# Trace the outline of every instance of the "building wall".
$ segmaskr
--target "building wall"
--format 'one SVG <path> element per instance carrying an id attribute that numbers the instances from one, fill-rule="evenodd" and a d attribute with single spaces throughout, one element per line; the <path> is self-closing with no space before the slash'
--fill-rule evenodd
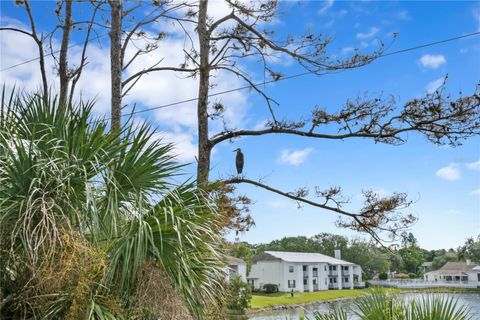
<path id="1" fill-rule="evenodd" d="M 479 278 L 480 272 L 472 272 L 468 274 L 468 281 L 472 281 L 472 282 L 474 281 L 479 282 Z"/>
<path id="2" fill-rule="evenodd" d="M 254 287 L 257 289 L 261 289 L 264 284 L 276 284 L 280 287 L 284 281 L 283 276 L 283 264 L 279 261 L 258 261 L 257 263 L 253 264 L 250 273 L 248 277 L 253 278 L 254 282 Z"/>
<path id="3" fill-rule="evenodd" d="M 246 282 L 247 280 L 247 268 L 246 264 L 239 264 L 238 267 L 238 275 L 242 280 Z"/>
<path id="4" fill-rule="evenodd" d="M 255 289 L 261 289 L 264 284 L 278 284 L 279 291 L 288 292 L 292 291 L 296 292 L 328 290 L 332 274 L 329 269 L 329 264 L 325 263 L 296 263 L 281 261 L 259 261 L 253 265 L 248 278 L 253 279 Z M 348 289 L 353 288 L 353 275 L 357 275 L 359 283 L 362 281 L 361 272 L 361 267 L 357 266 L 353 266 L 353 273 L 349 272 L 352 266 L 349 266 L 349 270 L 342 273 L 341 267 L 337 266 L 334 278 L 341 279 L 342 289 Z M 317 268 L 317 287 L 313 283 L 313 268 Z M 307 266 L 305 273 L 308 276 L 306 285 L 304 285 L 304 274 L 303 265 Z M 295 281 L 295 287 L 289 287 L 289 280 L 291 285 L 293 280 Z M 293 272 L 290 272 L 290 267 L 293 267 Z M 349 279 L 345 283 L 345 278 Z M 340 272 L 341 276 L 337 277 Z"/>
<path id="5" fill-rule="evenodd" d="M 431 272 L 427 272 L 424 276 L 424 280 L 429 281 L 435 281 L 436 278 L 437 280 L 438 281 L 445 281 L 445 277 L 448 276 L 444 274 L 443 275 L 441 271 L 433 271 Z M 480 274 L 480 272 L 475 272 L 471 271 L 473 272 L 468 272 L 468 281 L 471 282 L 479 282 L 478 274 Z M 448 274 L 449 277 L 452 274 Z"/>
<path id="6" fill-rule="evenodd" d="M 241 263 L 237 264 L 230 264 L 224 267 L 224 271 L 226 275 L 226 280 L 229 281 L 233 278 L 238 276 L 239 277 L 244 281 L 246 282 L 247 280 L 247 271 L 246 264 L 244 263 Z"/>

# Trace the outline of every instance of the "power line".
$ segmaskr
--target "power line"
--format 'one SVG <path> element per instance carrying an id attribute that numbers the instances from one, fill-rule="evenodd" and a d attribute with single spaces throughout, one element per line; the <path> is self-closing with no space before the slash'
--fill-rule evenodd
<path id="1" fill-rule="evenodd" d="M 480 35 L 480 32 L 474 32 L 468 34 L 445 39 L 437 41 L 419 45 L 412 47 L 399 50 L 383 54 L 377 57 L 377 59 L 385 57 L 403 53 L 416 50 L 423 48 L 441 44 L 465 38 Z M 200 98 L 197 97 L 188 99 L 170 103 L 154 107 L 131 112 L 131 113 L 121 115 L 122 117 L 151 111 L 153 110 L 165 108 L 198 100 Z M 312 74 L 312 72 L 308 71 L 302 73 L 294 74 L 289 76 L 283 77 L 277 80 L 272 80 L 266 81 L 259 83 L 254 84 L 253 86 L 259 86 L 274 83 L 299 77 Z M 208 97 L 212 97 L 229 93 L 243 90 L 252 88 L 252 85 L 248 85 L 236 88 L 209 94 Z"/>

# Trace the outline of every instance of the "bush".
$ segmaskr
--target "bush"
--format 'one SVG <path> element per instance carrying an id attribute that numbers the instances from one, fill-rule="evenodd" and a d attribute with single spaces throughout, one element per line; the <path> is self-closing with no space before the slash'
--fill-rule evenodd
<path id="1" fill-rule="evenodd" d="M 252 296 L 251 291 L 251 287 L 239 277 L 234 277 L 236 278 L 231 279 L 229 286 L 229 293 L 227 296 L 227 307 L 231 310 L 240 313 L 244 311 L 244 309 L 248 308 Z"/>
<path id="2" fill-rule="evenodd" d="M 415 273 L 408 273 L 408 276 L 413 279 L 416 278 L 417 278 L 417 274 Z"/>
<path id="3" fill-rule="evenodd" d="M 265 293 L 274 293 L 279 291 L 278 285 L 276 284 L 265 284 L 264 286 L 263 284 L 263 289 Z"/>
<path id="4" fill-rule="evenodd" d="M 379 274 L 379 279 L 382 280 L 387 280 L 388 278 L 388 274 L 385 272 L 383 272 Z"/>

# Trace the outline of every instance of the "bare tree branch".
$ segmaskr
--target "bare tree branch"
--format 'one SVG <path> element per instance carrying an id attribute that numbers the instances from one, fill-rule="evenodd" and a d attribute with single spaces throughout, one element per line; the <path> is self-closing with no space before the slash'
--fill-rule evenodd
<path id="1" fill-rule="evenodd" d="M 198 68 L 190 69 L 186 68 L 168 67 L 149 67 L 134 74 L 126 79 L 122 82 L 122 86 L 124 86 L 135 79 L 151 72 L 160 71 L 166 71 L 183 72 L 187 72 L 189 73 L 198 71 Z"/>
<path id="2" fill-rule="evenodd" d="M 381 197 L 373 191 L 362 191 L 365 200 L 364 205 L 357 213 L 348 211 L 343 208 L 345 204 L 350 202 L 342 196 L 340 187 L 333 187 L 326 190 L 320 190 L 317 186 L 315 189 L 315 196 L 324 200 L 322 202 L 310 200 L 306 197 L 309 195 L 308 189 L 301 188 L 293 192 L 287 192 L 270 186 L 260 181 L 256 181 L 240 177 L 236 177 L 225 180 L 221 180 L 213 183 L 213 187 L 223 184 L 249 184 L 254 186 L 274 193 L 295 201 L 300 204 L 306 204 L 315 207 L 327 210 L 348 218 L 348 221 L 340 218 L 337 222 L 338 226 L 351 229 L 356 231 L 368 233 L 373 239 L 382 244 L 388 240 L 381 236 L 385 235 L 393 242 L 402 232 L 410 227 L 415 223 L 416 219 L 413 215 L 400 213 L 400 211 L 409 207 L 412 202 L 408 200 L 406 194 L 394 194 L 389 197 Z"/>
<path id="3" fill-rule="evenodd" d="M 349 138 L 372 138 L 376 142 L 391 144 L 404 143 L 406 138 L 401 135 L 408 132 L 417 132 L 422 134 L 430 141 L 437 144 L 446 144 L 455 145 L 460 144 L 460 140 L 480 134 L 480 85 L 471 96 L 463 97 L 453 100 L 448 96 L 444 98 L 443 86 L 436 91 L 421 98 L 408 101 L 399 112 L 395 113 L 395 101 L 378 99 L 350 101 L 336 114 L 330 114 L 323 110 L 318 108 L 312 111 L 311 128 L 292 128 L 286 123 L 269 123 L 270 127 L 262 130 L 241 130 L 222 132 L 210 138 L 210 144 L 215 145 L 226 140 L 244 136 L 258 136 L 272 134 L 285 134 L 324 139 L 342 140 Z M 314 130 L 326 125 L 337 125 L 337 134 L 323 133 Z"/>
<path id="4" fill-rule="evenodd" d="M 80 64 L 78 68 L 73 72 L 71 76 L 72 82 L 70 89 L 69 99 L 69 103 L 71 106 L 76 86 L 81 76 L 82 72 L 84 68 L 87 63 L 86 54 L 88 45 L 90 41 L 90 37 L 91 33 L 95 20 L 97 12 L 101 5 L 95 5 L 93 11 L 91 20 L 87 23 L 87 30 L 84 42 L 83 43 L 82 51 L 80 59 Z"/>

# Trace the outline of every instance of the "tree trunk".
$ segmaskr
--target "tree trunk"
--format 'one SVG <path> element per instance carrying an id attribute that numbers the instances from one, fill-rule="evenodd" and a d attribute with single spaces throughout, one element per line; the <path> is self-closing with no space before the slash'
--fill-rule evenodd
<path id="1" fill-rule="evenodd" d="M 111 59 L 111 130 L 119 130 L 120 128 L 121 107 L 122 97 L 122 67 L 121 50 L 122 46 L 121 43 L 122 21 L 122 5 L 121 0 L 111 0 L 109 2 L 111 9 L 111 29 L 110 33 Z"/>
<path id="2" fill-rule="evenodd" d="M 208 104 L 209 82 L 210 73 L 209 62 L 209 50 L 210 52 L 209 36 L 207 28 L 207 12 L 208 0 L 200 0 L 198 22 L 198 30 L 200 54 L 200 67 L 199 88 L 197 109 L 198 125 L 198 154 L 197 177 L 197 184 L 202 187 L 207 185 L 209 180 L 210 160 L 211 148 L 208 134 Z"/>
<path id="3" fill-rule="evenodd" d="M 63 28 L 62 26 L 63 31 L 61 47 L 60 51 L 59 64 L 60 93 L 59 100 L 60 105 L 65 105 L 67 100 L 69 82 L 70 78 L 68 72 L 68 64 L 67 60 L 70 32 L 72 24 L 72 0 L 65 0 L 65 19 Z"/>

